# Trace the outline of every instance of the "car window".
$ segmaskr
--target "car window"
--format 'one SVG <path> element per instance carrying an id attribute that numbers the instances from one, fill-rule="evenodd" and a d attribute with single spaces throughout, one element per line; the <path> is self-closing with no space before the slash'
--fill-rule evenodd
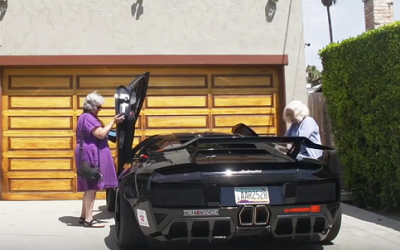
<path id="1" fill-rule="evenodd" d="M 146 155 L 150 154 L 148 152 L 153 150 L 153 148 L 158 148 L 157 147 L 156 145 L 158 141 L 162 140 L 162 136 L 154 136 L 156 137 L 151 137 L 146 139 L 138 144 L 135 148 L 136 149 L 133 155 L 134 158 L 138 158 L 142 155 Z M 156 150 L 158 149 L 154 149 Z"/>
<path id="2" fill-rule="evenodd" d="M 144 145 L 136 152 L 135 157 L 138 157 L 143 154 L 145 155 L 149 155 L 149 152 L 172 148 L 181 146 L 183 144 L 189 141 L 194 138 L 184 138 L 180 137 L 179 139 L 173 135 L 166 135 L 162 136 L 156 137 L 150 142 L 150 141 L 145 145 Z M 246 149 L 266 149 L 271 147 L 263 143 L 255 143 L 229 144 L 205 143 L 207 144 L 199 144 L 199 150 L 206 149 L 233 149 L 237 148 Z M 193 147 L 187 147 L 187 151 L 192 153 Z"/>

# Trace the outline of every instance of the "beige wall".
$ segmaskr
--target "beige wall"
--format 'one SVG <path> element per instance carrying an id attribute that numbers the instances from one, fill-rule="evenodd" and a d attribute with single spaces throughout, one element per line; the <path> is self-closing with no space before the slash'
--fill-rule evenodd
<path id="1" fill-rule="evenodd" d="M 0 24 L 0 55 L 72 55 L 111 54 L 115 55 L 128 54 L 289 54 L 289 65 L 285 68 L 287 102 L 296 99 L 306 101 L 307 96 L 305 78 L 305 63 L 302 6 L 302 0 L 278 0 L 275 17 L 271 23 L 266 21 L 266 7 L 268 0 L 126 0 L 13 0 L 8 2 L 7 12 Z M 132 16 L 132 5 L 136 2 L 142 2 L 143 14 L 138 16 L 138 9 Z"/>

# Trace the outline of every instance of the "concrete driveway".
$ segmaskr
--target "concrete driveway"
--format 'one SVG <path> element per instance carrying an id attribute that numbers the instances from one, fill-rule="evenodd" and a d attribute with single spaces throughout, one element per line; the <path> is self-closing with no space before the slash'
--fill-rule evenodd
<path id="1" fill-rule="evenodd" d="M 93 228 L 83 228 L 76 219 L 79 215 L 81 205 L 80 201 L 53 201 L 31 202 L 14 202 L 0 201 L 0 249 L 9 250 L 46 250 L 65 250 L 69 249 L 80 250 L 92 249 L 99 250 L 108 249 L 115 250 L 119 249 L 116 244 L 114 233 L 114 222 L 112 218 L 112 214 L 106 211 L 104 201 L 100 200 L 95 202 L 95 207 L 98 207 L 96 218 L 107 221 L 106 227 L 101 229 Z M 330 245 L 309 244 L 299 245 L 260 245 L 256 242 L 240 242 L 236 244 L 214 246 L 207 249 L 244 249 L 249 247 L 253 249 L 288 250 L 334 250 L 338 249 L 355 250 L 371 249 L 378 250 L 386 250 L 400 249 L 400 222 L 347 205 L 343 203 L 343 220 L 341 232 L 336 240 Z M 176 247 L 169 247 L 163 249 L 176 249 Z"/>

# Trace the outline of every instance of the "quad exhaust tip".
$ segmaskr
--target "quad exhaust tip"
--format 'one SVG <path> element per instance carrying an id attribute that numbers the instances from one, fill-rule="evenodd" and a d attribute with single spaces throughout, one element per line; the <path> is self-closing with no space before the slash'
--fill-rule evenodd
<path id="1" fill-rule="evenodd" d="M 239 213 L 239 221 L 240 225 L 252 225 L 253 223 L 254 211 L 254 207 L 252 206 L 244 206 L 240 212 Z"/>
<path id="2" fill-rule="evenodd" d="M 239 213 L 239 221 L 240 225 L 246 226 L 257 225 L 267 225 L 269 218 L 270 214 L 269 211 L 265 205 L 259 205 L 253 206 L 245 205 L 241 210 Z"/>
<path id="3" fill-rule="evenodd" d="M 269 212 L 266 206 L 264 205 L 258 205 L 255 207 L 254 216 L 254 224 L 257 225 L 265 225 L 268 223 L 269 217 Z"/>

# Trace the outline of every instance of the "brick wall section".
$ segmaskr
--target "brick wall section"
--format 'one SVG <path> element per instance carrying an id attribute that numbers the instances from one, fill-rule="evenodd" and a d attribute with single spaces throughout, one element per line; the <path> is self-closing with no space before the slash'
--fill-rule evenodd
<path id="1" fill-rule="evenodd" d="M 385 25 L 393 22 L 394 20 L 394 0 L 363 0 L 364 4 L 365 23 L 365 27 L 367 31 L 373 29 L 378 28 Z"/>

